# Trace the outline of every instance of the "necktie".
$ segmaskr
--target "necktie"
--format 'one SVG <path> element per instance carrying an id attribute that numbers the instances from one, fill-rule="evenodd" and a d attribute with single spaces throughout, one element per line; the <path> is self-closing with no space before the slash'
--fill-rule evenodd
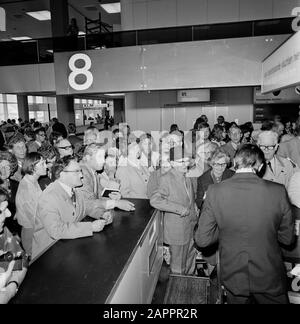
<path id="1" fill-rule="evenodd" d="M 74 189 L 72 189 L 72 196 L 71 197 L 72 203 L 75 209 L 76 207 L 76 195 Z"/>
<path id="2" fill-rule="evenodd" d="M 273 173 L 273 169 L 272 168 L 270 160 L 267 164 L 272 173 Z"/>

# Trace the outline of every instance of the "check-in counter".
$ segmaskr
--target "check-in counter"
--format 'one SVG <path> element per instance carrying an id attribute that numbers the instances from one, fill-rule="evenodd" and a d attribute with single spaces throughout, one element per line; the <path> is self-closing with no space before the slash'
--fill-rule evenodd
<path id="1" fill-rule="evenodd" d="M 129 199 L 134 203 L 136 208 L 134 212 L 115 211 L 114 222 L 106 227 L 102 232 L 96 233 L 91 237 L 82 238 L 73 240 L 60 240 L 51 247 L 31 265 L 17 295 L 11 302 L 19 304 L 26 303 L 66 303 L 70 304 L 85 303 L 89 304 L 118 303 L 134 304 L 151 302 L 163 260 L 163 225 L 161 213 L 150 206 L 149 200 L 137 199 Z"/>

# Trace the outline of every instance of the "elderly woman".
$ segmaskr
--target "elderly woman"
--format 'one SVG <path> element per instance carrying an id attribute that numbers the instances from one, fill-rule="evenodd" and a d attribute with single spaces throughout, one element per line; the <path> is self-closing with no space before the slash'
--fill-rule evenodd
<path id="1" fill-rule="evenodd" d="M 149 179 L 150 173 L 148 169 L 141 165 L 140 161 L 140 157 L 141 153 L 139 145 L 137 143 L 133 143 L 128 146 L 128 156 L 126 160 L 126 164 L 127 165 L 123 164 L 117 168 L 116 177 L 120 182 L 120 189 L 122 197 L 127 198 L 136 198 L 147 199 L 147 184 Z"/>
<path id="2" fill-rule="evenodd" d="M 212 155 L 208 163 L 211 168 L 205 172 L 198 178 L 197 182 L 197 186 L 196 203 L 199 209 L 201 209 L 205 194 L 209 185 L 212 184 L 218 183 L 233 176 L 234 172 L 226 167 L 230 161 L 229 157 L 225 152 L 221 152 L 218 148 Z"/>
<path id="3" fill-rule="evenodd" d="M 46 161 L 38 152 L 33 152 L 28 154 L 25 158 L 23 165 L 22 171 L 24 176 L 19 185 L 16 197 L 16 216 L 18 223 L 22 226 L 21 237 L 22 244 L 24 249 L 28 255 L 31 255 L 33 234 L 34 230 L 34 226 L 37 204 L 42 191 L 39 185 L 38 180 L 41 176 L 45 176 L 47 170 L 46 165 Z"/>
<path id="4" fill-rule="evenodd" d="M 200 211 L 205 197 L 205 195 L 209 185 L 218 183 L 233 176 L 235 172 L 227 168 L 228 164 L 229 164 L 230 160 L 229 156 L 225 153 L 217 149 L 212 155 L 208 162 L 211 168 L 198 178 L 197 183 L 196 204 Z M 201 250 L 203 258 L 207 261 L 209 265 L 213 266 L 216 265 L 216 255 L 215 253 L 217 249 L 217 245 L 212 245 L 211 247 Z"/>

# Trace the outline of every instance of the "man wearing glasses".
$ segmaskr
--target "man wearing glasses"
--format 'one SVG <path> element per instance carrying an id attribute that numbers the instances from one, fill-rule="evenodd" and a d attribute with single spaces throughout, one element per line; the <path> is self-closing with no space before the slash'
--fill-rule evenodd
<path id="1" fill-rule="evenodd" d="M 50 246 L 60 239 L 72 239 L 89 236 L 92 236 L 94 232 L 99 232 L 103 230 L 104 226 L 112 222 L 111 214 L 100 207 L 96 208 L 92 205 L 87 203 L 81 193 L 74 188 L 82 186 L 82 173 L 80 165 L 74 157 L 70 156 L 66 156 L 56 161 L 53 167 L 53 173 L 56 180 L 47 187 L 43 192 L 38 203 L 32 251 L 32 258 L 34 259 L 44 252 Z M 87 215 L 97 220 L 90 222 L 79 222 Z"/>
<path id="2" fill-rule="evenodd" d="M 290 179 L 294 172 L 293 165 L 288 159 L 278 156 L 275 154 L 278 148 L 278 134 L 273 131 L 264 131 L 259 134 L 257 141 L 257 144 L 263 152 L 265 157 L 266 163 L 262 170 L 263 179 L 268 180 L 282 184 L 287 188 L 289 183 Z"/>
<path id="3" fill-rule="evenodd" d="M 73 149 L 72 145 L 68 139 L 62 139 L 56 143 L 56 146 L 58 150 L 60 158 L 64 158 L 62 157 L 73 155 Z"/>
<path id="4" fill-rule="evenodd" d="M 28 153 L 35 152 L 37 152 L 40 147 L 45 143 L 46 137 L 46 133 L 44 128 L 42 127 L 43 128 L 39 128 L 34 132 L 35 134 L 35 139 L 34 141 L 30 141 L 27 145 L 28 149 Z"/>

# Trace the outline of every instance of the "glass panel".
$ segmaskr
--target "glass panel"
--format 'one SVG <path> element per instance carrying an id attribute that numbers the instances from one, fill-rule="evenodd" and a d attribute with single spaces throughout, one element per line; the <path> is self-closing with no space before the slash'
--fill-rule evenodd
<path id="1" fill-rule="evenodd" d="M 43 97 L 40 96 L 36 96 L 35 99 L 36 99 L 36 103 L 38 104 L 42 104 L 43 102 Z"/>
<path id="2" fill-rule="evenodd" d="M 33 104 L 33 96 L 29 96 L 27 97 L 28 101 L 28 104 Z"/>
<path id="3" fill-rule="evenodd" d="M 6 94 L 6 101 L 12 103 L 17 103 L 17 95 Z"/>
<path id="4" fill-rule="evenodd" d="M 283 34 L 291 34 L 293 33 L 292 26 L 292 22 L 293 18 L 285 18 L 283 19 L 275 19 L 271 20 L 261 21 L 254 22 L 254 36 L 270 35 Z"/>
<path id="5" fill-rule="evenodd" d="M 138 34 L 138 45 L 154 44 L 161 43 L 181 42 L 188 41 L 192 41 L 192 27 L 177 27 L 175 28 L 165 28 L 145 30 L 141 30 L 137 32 Z"/>
<path id="6" fill-rule="evenodd" d="M 76 110 L 75 113 L 75 122 L 76 126 L 80 126 L 84 125 L 83 120 L 83 110 Z"/>
<path id="7" fill-rule="evenodd" d="M 18 113 L 18 105 L 13 103 L 7 103 L 8 114 L 8 118 L 13 119 L 17 119 L 19 118 Z"/>
<path id="8" fill-rule="evenodd" d="M 3 102 L 3 96 L 4 95 L 0 94 L 0 102 Z"/>
<path id="9" fill-rule="evenodd" d="M 76 98 L 75 97 L 74 102 L 75 104 L 79 104 L 80 103 L 80 99 Z"/>
<path id="10" fill-rule="evenodd" d="M 35 112 L 33 111 L 29 111 L 29 119 L 34 119 L 35 117 Z"/>
<path id="11" fill-rule="evenodd" d="M 46 122 L 46 120 L 44 118 L 46 112 L 42 111 L 37 111 L 36 114 L 37 118 L 36 116 L 36 120 L 42 123 Z"/>
<path id="12" fill-rule="evenodd" d="M 4 104 L 0 102 L 0 121 L 4 121 L 5 120 L 4 105 Z"/>

